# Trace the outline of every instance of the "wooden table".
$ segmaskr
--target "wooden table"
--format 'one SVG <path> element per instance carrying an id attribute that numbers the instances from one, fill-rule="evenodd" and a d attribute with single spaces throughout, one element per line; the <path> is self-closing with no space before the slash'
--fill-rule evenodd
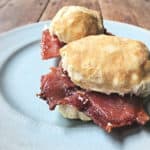
<path id="1" fill-rule="evenodd" d="M 139 26 L 149 29 L 150 29 L 150 0 L 0 0 L 0 32 L 8 31 L 9 30 L 16 27 L 27 24 L 37 22 L 51 19 L 54 16 L 58 9 L 65 5 L 76 5 L 85 6 L 89 8 L 95 9 L 102 12 L 104 19 L 116 20 L 117 21 L 133 24 Z"/>

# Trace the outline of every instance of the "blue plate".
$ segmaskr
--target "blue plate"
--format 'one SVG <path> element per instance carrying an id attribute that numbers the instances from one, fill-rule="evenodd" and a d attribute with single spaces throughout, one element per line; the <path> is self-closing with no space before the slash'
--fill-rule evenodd
<path id="1" fill-rule="evenodd" d="M 16 29 L 0 35 L 0 150 L 39 150 L 43 149 L 64 150 L 70 149 L 73 150 L 81 149 L 92 150 L 139 150 L 143 149 L 146 150 L 150 149 L 150 128 L 149 124 L 144 127 L 134 126 L 127 128 L 115 130 L 110 134 L 107 133 L 97 126 L 92 123 L 86 123 L 79 121 L 65 119 L 61 117 L 57 110 L 50 112 L 46 103 L 35 96 L 39 92 L 40 82 L 40 75 L 47 73 L 50 67 L 56 65 L 56 60 L 54 59 L 46 61 L 42 61 L 40 55 L 40 44 L 41 32 L 44 24 L 49 24 L 49 22 L 41 22 Z M 104 21 L 106 29 L 116 35 L 127 37 L 143 41 L 150 49 L 150 31 L 130 25 L 111 21 Z"/>

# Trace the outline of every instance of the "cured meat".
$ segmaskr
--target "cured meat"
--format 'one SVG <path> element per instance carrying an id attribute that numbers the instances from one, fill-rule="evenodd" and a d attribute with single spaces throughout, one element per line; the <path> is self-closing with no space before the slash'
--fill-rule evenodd
<path id="1" fill-rule="evenodd" d="M 58 38 L 56 37 L 58 36 L 52 35 L 51 35 L 48 29 L 46 30 L 44 30 L 42 34 L 42 38 L 41 42 L 42 54 L 41 52 L 42 58 L 43 59 L 47 59 L 55 57 L 58 57 L 59 55 L 59 49 L 65 44 L 61 42 L 60 42 Z"/>
<path id="2" fill-rule="evenodd" d="M 41 83 L 41 92 L 40 97 L 46 100 L 49 105 L 50 109 L 52 110 L 54 109 L 56 105 L 60 105 L 69 104 L 75 106 L 78 110 L 83 112 L 92 119 L 95 123 L 103 128 L 107 131 L 110 132 L 112 128 L 125 126 L 126 125 L 130 125 L 135 122 L 140 123 L 138 124 L 144 125 L 149 119 L 149 117 L 145 111 L 144 112 L 143 106 L 141 101 L 138 97 L 126 95 L 127 96 L 122 97 L 116 94 L 108 95 L 103 94 L 84 90 L 77 86 L 71 81 L 66 72 L 65 73 L 61 67 L 56 67 L 58 68 L 52 68 L 51 72 L 48 74 L 44 76 L 42 76 Z"/>

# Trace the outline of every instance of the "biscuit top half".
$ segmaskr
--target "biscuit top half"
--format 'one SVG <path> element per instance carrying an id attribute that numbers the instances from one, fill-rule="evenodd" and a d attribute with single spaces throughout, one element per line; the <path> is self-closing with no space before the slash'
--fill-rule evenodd
<path id="1" fill-rule="evenodd" d="M 121 95 L 128 93 L 139 95 L 148 95 L 150 92 L 150 66 L 149 53 L 148 49 L 144 43 L 134 40 L 119 37 L 115 36 L 101 35 L 95 36 L 89 36 L 76 41 L 70 43 L 60 49 L 60 51 L 62 58 L 62 67 L 67 71 L 69 76 L 74 83 L 84 89 L 89 90 L 106 93 L 106 94 L 117 93 Z"/>

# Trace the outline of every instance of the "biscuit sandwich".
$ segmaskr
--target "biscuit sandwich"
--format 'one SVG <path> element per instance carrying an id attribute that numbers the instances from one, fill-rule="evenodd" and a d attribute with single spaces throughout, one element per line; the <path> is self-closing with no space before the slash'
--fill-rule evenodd
<path id="1" fill-rule="evenodd" d="M 102 35 L 92 35 L 70 42 L 58 50 L 59 51 L 61 58 L 59 66 L 51 68 L 51 72 L 47 75 L 43 75 L 41 79 L 41 92 L 39 96 L 48 103 L 50 109 L 53 110 L 58 104 L 61 113 L 64 117 L 72 119 L 91 120 L 96 124 L 108 132 L 115 128 L 131 125 L 137 123 L 143 125 L 149 120 L 149 116 L 144 109 L 143 103 L 143 99 L 150 94 L 150 54 L 148 48 L 145 44 L 139 41 L 129 39 L 120 37 L 101 34 Z"/>

